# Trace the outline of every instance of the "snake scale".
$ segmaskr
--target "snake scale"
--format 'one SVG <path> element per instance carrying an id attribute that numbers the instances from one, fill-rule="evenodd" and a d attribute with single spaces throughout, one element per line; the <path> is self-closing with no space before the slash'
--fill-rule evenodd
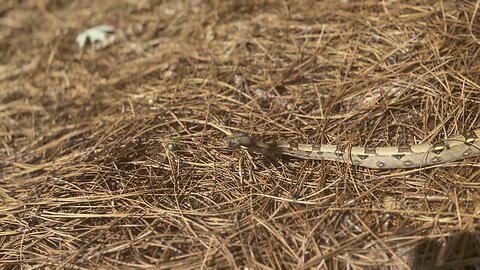
<path id="1" fill-rule="evenodd" d="M 315 144 L 303 144 L 281 141 L 276 141 L 272 143 L 266 143 L 255 139 L 243 133 L 236 133 L 226 138 L 227 145 L 233 149 L 243 146 L 249 150 L 263 154 L 267 156 L 280 155 L 286 155 L 306 159 L 335 161 L 375 169 L 416 168 L 445 163 L 463 159 L 470 157 L 480 156 L 480 127 L 463 133 L 452 136 L 445 140 L 433 143 L 426 143 L 395 147 L 351 147 L 347 145 Z"/>

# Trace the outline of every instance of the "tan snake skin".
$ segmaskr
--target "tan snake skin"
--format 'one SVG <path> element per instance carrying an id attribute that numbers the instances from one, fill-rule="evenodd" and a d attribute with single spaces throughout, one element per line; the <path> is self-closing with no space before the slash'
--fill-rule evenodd
<path id="1" fill-rule="evenodd" d="M 250 150 L 261 153 L 268 156 L 282 154 L 305 159 L 336 161 L 374 169 L 415 168 L 444 163 L 464 159 L 470 157 L 480 156 L 480 128 L 449 137 L 446 141 L 440 141 L 433 144 L 429 143 L 418 144 L 402 147 L 350 147 L 345 145 L 315 144 L 305 144 L 291 143 L 283 141 L 278 141 L 271 143 L 265 143 L 242 133 L 234 134 L 226 139 L 228 146 L 235 149 L 243 146 Z"/>

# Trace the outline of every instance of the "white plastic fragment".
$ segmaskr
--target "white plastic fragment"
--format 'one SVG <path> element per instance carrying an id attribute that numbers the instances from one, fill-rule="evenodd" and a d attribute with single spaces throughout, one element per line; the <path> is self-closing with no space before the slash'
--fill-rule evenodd
<path id="1" fill-rule="evenodd" d="M 76 43 L 81 47 L 79 48 L 83 48 L 87 42 L 88 40 L 92 44 L 99 42 L 102 45 L 108 41 L 107 36 L 108 33 L 110 33 L 114 32 L 115 28 L 113 26 L 109 25 L 98 25 L 100 26 L 93 27 L 86 30 L 79 34 L 76 38 Z"/>

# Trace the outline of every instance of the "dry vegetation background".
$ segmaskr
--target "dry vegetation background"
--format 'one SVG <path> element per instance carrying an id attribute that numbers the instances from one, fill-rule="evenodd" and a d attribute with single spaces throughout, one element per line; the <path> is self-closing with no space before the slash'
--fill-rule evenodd
<path id="1" fill-rule="evenodd" d="M 375 171 L 333 162 L 308 161 L 291 158 L 269 159 L 259 155 L 227 149 L 223 140 L 229 132 L 243 131 L 268 141 L 280 138 L 309 142 L 347 142 L 358 145 L 389 146 L 431 141 L 480 126 L 480 22 L 478 1 L 265 1 L 197 1 L 121 1 L 1 0 L 0 9 L 0 263 L 5 269 L 36 268 L 197 268 L 304 269 L 368 269 L 451 268 L 480 265 L 480 187 L 478 158 L 423 169 Z M 75 42 L 76 36 L 89 27 L 115 22 L 119 39 L 108 47 L 95 50 L 89 45 L 82 51 Z"/>

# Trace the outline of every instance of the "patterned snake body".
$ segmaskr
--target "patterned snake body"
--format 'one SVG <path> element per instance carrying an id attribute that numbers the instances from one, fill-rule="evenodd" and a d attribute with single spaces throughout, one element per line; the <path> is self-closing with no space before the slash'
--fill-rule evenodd
<path id="1" fill-rule="evenodd" d="M 402 147 L 351 147 L 344 145 L 316 144 L 305 144 L 291 143 L 283 141 L 278 141 L 271 143 L 265 143 L 244 134 L 234 134 L 225 140 L 230 148 L 237 148 L 243 146 L 250 150 L 269 156 L 282 154 L 305 159 L 336 161 L 375 169 L 414 168 L 445 163 L 471 157 L 480 156 L 480 128 L 455 135 L 450 137 L 445 141 L 440 141 L 433 144 L 429 143 L 418 144 Z"/>

